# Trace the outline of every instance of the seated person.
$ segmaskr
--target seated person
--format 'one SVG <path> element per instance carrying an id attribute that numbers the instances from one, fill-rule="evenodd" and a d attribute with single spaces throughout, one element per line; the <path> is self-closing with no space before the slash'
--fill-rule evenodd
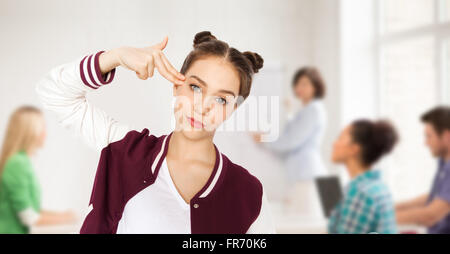
<path id="1" fill-rule="evenodd" d="M 351 234 L 374 233 L 397 233 L 393 201 L 390 192 L 381 179 L 380 171 L 373 168 L 373 165 L 384 155 L 388 154 L 393 148 L 397 141 L 398 137 L 397 133 L 394 128 L 389 122 L 381 120 L 379 121 L 357 120 L 344 129 L 334 144 L 332 158 L 334 162 L 344 164 L 350 176 L 351 180 L 344 192 L 342 200 L 338 203 L 331 213 L 328 226 L 328 233 L 347 233 Z"/>
<path id="2" fill-rule="evenodd" d="M 421 119 L 425 126 L 425 135 L 426 143 L 434 157 L 438 158 L 438 169 L 430 192 L 415 198 L 415 199 L 396 205 L 397 221 L 400 224 L 414 224 L 424 226 L 428 228 L 428 233 L 437 234 L 443 233 L 450 234 L 450 107 L 446 107 L 437 107 L 424 114 Z"/>

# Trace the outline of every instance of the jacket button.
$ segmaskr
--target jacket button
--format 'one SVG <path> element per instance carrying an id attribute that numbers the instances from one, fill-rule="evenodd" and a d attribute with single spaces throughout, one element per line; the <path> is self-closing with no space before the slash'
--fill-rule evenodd
<path id="1" fill-rule="evenodd" d="M 194 204 L 193 206 L 194 208 L 198 208 L 200 206 L 198 204 Z"/>
<path id="2" fill-rule="evenodd" d="M 143 180 L 144 185 L 147 181 L 145 180 Z"/>

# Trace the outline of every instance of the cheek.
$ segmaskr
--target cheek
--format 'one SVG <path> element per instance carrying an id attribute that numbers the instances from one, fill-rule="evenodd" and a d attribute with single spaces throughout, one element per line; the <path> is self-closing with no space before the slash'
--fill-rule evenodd
<path id="1" fill-rule="evenodd" d="M 337 143 L 336 141 L 333 145 L 333 150 L 332 155 L 333 153 L 333 158 L 335 158 L 336 159 L 340 154 L 341 149 L 340 149 L 338 141 Z"/>
<path id="2" fill-rule="evenodd" d="M 193 114 L 191 97 L 190 99 L 188 96 L 177 96 L 175 100 L 175 102 L 173 106 L 174 117 L 176 122 L 176 125 L 181 125 L 186 121 L 185 117 L 188 116 L 192 116 Z"/>
<path id="3" fill-rule="evenodd" d="M 312 96 L 314 93 L 314 89 L 312 85 L 308 85 L 307 88 L 304 89 L 308 92 L 305 92 L 309 95 L 307 96 Z"/>
<path id="4" fill-rule="evenodd" d="M 174 106 L 175 110 L 181 110 L 184 112 L 192 110 L 194 101 L 194 98 L 193 93 L 187 92 L 180 92 L 176 97 Z"/>
<path id="5" fill-rule="evenodd" d="M 37 146 L 39 146 L 39 147 L 43 145 L 45 142 L 45 141 L 47 134 L 45 129 L 44 129 L 42 130 L 41 130 L 37 137 Z"/>
<path id="6" fill-rule="evenodd" d="M 228 106 L 216 105 L 211 112 L 211 114 L 209 114 L 209 122 L 216 128 L 219 126 L 229 118 L 232 114 L 234 110 L 233 106 Z"/>
<path id="7" fill-rule="evenodd" d="M 295 94 L 298 96 L 302 96 L 303 92 L 303 89 L 301 85 L 297 85 L 297 87 L 295 89 Z"/>
<path id="8" fill-rule="evenodd" d="M 437 149 L 438 147 L 438 140 L 434 137 L 430 136 L 427 140 L 427 144 L 433 149 Z"/>
<path id="9" fill-rule="evenodd" d="M 337 159 L 341 159 L 345 157 L 348 149 L 347 150 L 347 145 L 345 141 L 343 140 L 339 140 L 337 141 L 336 141 L 333 147 L 333 154 L 336 160 Z"/>

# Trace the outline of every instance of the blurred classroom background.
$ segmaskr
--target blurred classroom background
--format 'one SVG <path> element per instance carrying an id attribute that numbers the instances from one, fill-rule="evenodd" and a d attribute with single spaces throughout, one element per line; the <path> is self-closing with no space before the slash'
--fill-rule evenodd
<path id="1" fill-rule="evenodd" d="M 2 34 L 0 45 L 0 134 L 4 133 L 9 116 L 14 109 L 26 103 L 41 107 L 34 89 L 36 82 L 53 67 L 91 53 L 124 45 L 147 46 L 159 41 L 167 34 L 169 38 L 166 54 L 176 68 L 180 68 L 183 60 L 191 49 L 193 36 L 199 31 L 208 30 L 238 49 L 258 52 L 265 59 L 265 67 L 255 82 L 252 93 L 257 94 L 271 93 L 280 97 L 280 102 L 287 100 L 294 102 L 294 110 L 301 107 L 292 94 L 291 79 L 296 70 L 306 65 L 315 66 L 320 70 L 327 85 L 327 95 L 324 100 L 328 122 L 321 153 L 329 174 L 340 176 L 344 185 L 349 179 L 342 168 L 333 164 L 330 159 L 332 145 L 341 129 L 354 119 L 383 117 L 391 119 L 399 131 L 402 138 L 393 153 L 379 163 L 395 201 L 405 200 L 428 191 L 436 170 L 436 162 L 424 145 L 423 128 L 419 118 L 422 113 L 437 105 L 450 103 L 450 0 L 239 0 L 218 1 L 204 0 L 145 0 L 137 1 L 112 0 L 93 1 L 81 0 L 56 1 L 1 0 L 0 5 L 0 30 Z M 60 127 L 54 114 L 44 111 L 49 134 L 44 147 L 33 159 L 33 164 L 42 187 L 42 207 L 54 210 L 74 210 L 82 219 L 73 225 L 33 228 L 31 232 L 40 233 L 45 232 L 66 233 L 78 231 L 87 208 L 99 156 L 68 131 Z M 260 179 L 266 189 L 279 233 L 326 233 L 326 221 L 316 192 L 302 193 L 298 198 L 310 202 L 306 209 L 286 209 L 282 204 L 286 183 L 282 161 L 269 152 L 258 148 L 247 133 L 218 133 L 215 142 L 230 159 L 248 169 Z M 119 68 L 113 84 L 91 94 L 89 99 L 117 120 L 148 128 L 156 135 L 167 134 L 171 129 L 172 87 L 159 74 L 147 81 L 138 80 L 133 73 Z M 281 102 L 279 124 L 281 130 L 290 117 L 288 111 Z"/>

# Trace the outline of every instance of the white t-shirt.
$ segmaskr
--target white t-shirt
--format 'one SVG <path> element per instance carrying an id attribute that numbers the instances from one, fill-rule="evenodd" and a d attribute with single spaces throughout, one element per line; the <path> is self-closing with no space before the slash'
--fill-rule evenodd
<path id="1" fill-rule="evenodd" d="M 167 165 L 166 159 L 164 157 L 160 170 L 154 183 L 138 193 L 127 202 L 118 225 L 116 234 L 140 234 L 191 234 L 190 205 L 186 203 L 176 188 Z M 256 221 L 252 224 L 247 233 L 275 233 L 270 212 L 268 210 L 266 197 L 263 192 L 261 211 Z"/>
<path id="2" fill-rule="evenodd" d="M 151 233 L 158 233 L 162 234 L 167 233 L 176 233 L 187 234 L 191 233 L 190 216 L 190 205 L 186 203 L 176 188 L 169 172 L 165 157 L 155 181 L 155 182 L 137 194 L 126 203 L 121 219 L 118 224 L 117 233 L 142 233 L 146 234 Z"/>

